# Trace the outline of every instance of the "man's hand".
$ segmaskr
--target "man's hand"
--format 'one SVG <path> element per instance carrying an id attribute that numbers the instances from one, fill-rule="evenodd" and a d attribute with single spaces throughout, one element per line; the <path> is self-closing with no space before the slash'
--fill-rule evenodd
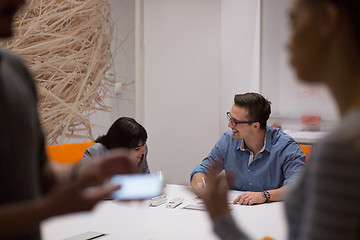
<path id="1" fill-rule="evenodd" d="M 194 193 L 203 200 L 207 208 L 211 218 L 214 221 L 219 218 L 230 214 L 227 197 L 228 188 L 227 183 L 225 176 L 221 176 L 217 177 L 216 169 L 218 168 L 218 164 L 215 163 L 210 169 L 207 175 L 206 182 L 206 187 L 196 188 L 198 187 L 193 187 Z"/>
<path id="2" fill-rule="evenodd" d="M 206 182 L 206 176 L 204 174 L 200 173 L 196 173 L 193 177 L 191 184 L 193 189 L 193 192 L 199 197 L 198 193 L 200 194 L 205 190 Z"/>
<path id="3" fill-rule="evenodd" d="M 90 210 L 101 200 L 110 195 L 111 192 L 120 188 L 120 186 L 113 185 L 107 184 L 99 184 L 90 188 L 88 188 L 91 183 L 92 185 L 95 181 L 94 176 L 88 175 L 89 176 L 82 175 L 84 176 L 78 178 L 74 181 L 68 182 L 69 183 L 60 184 L 52 191 L 44 197 L 44 204 L 45 208 L 49 214 L 47 217 L 82 211 L 86 211 Z"/>
<path id="4" fill-rule="evenodd" d="M 245 192 L 237 197 L 233 202 L 233 204 L 249 205 L 260 204 L 265 202 L 265 200 L 261 192 Z"/>

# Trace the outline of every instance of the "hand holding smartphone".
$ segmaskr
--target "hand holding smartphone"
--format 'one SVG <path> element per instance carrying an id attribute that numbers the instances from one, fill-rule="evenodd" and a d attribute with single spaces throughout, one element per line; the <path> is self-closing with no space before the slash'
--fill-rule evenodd
<path id="1" fill-rule="evenodd" d="M 110 182 L 113 184 L 117 184 L 122 185 L 120 189 L 113 192 L 111 195 L 112 198 L 118 200 L 140 200 L 152 198 L 159 196 L 162 192 L 163 186 L 163 176 L 160 174 L 122 174 L 120 175 L 116 175 L 111 178 Z"/>

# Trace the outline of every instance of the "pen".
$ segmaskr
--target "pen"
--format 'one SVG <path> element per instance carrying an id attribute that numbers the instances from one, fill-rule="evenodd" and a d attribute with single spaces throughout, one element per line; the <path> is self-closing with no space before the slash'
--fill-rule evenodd
<path id="1" fill-rule="evenodd" d="M 106 236 L 106 234 L 100 234 L 100 235 L 89 238 L 87 239 L 90 240 L 94 239 L 104 236 Z"/>
<path id="2" fill-rule="evenodd" d="M 206 178 L 202 177 L 202 181 L 205 188 L 206 188 L 206 184 L 205 179 Z"/>

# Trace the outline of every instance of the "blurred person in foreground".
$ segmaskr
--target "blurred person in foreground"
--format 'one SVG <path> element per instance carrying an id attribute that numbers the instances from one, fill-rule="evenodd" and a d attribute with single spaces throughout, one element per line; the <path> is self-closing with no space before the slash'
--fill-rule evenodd
<path id="1" fill-rule="evenodd" d="M 0 239 L 17 240 L 36 240 L 41 239 L 39 226 L 41 221 L 54 216 L 81 211 L 86 211 L 92 209 L 94 205 L 112 192 L 120 187 L 103 183 L 107 178 L 115 174 L 137 172 L 137 167 L 130 158 L 128 151 L 115 151 L 94 160 L 80 168 L 68 168 L 59 173 L 51 167 L 45 153 L 44 138 L 37 110 L 37 94 L 33 78 L 24 64 L 18 57 L 6 51 L 0 50 L 0 150 L 1 154 L 0 161 Z M 20 7 L 24 4 L 24 0 L 0 0 L 0 38 L 6 38 L 12 36 L 12 30 L 11 26 L 14 16 Z M 93 191 L 87 191 L 87 187 L 91 185 Z"/>
<path id="2" fill-rule="evenodd" d="M 285 197 L 286 217 L 289 228 L 288 239 L 344 239 L 351 240 L 360 238 L 360 113 L 360 0 L 294 0 L 289 14 L 292 27 L 292 32 L 288 44 L 291 62 L 299 79 L 307 83 L 323 83 L 329 88 L 337 103 L 341 117 L 339 124 L 335 130 L 318 144 L 316 149 L 312 154 L 307 168 L 304 173 L 289 189 Z M 230 214 L 227 204 L 225 182 L 224 178 L 216 178 L 214 165 L 208 178 L 206 191 L 200 193 L 208 209 L 211 218 L 214 224 L 214 229 L 221 239 L 248 239 L 241 229 L 237 227 Z"/>

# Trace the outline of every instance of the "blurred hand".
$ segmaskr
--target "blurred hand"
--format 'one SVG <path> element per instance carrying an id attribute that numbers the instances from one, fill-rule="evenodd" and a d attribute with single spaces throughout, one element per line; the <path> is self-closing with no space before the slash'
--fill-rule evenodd
<path id="1" fill-rule="evenodd" d="M 76 180 L 61 184 L 54 188 L 54 190 L 44 197 L 44 201 L 46 212 L 51 216 L 60 215 L 75 212 L 91 210 L 99 201 L 103 199 L 107 196 L 112 192 L 120 188 L 120 186 L 116 186 L 109 184 L 101 184 L 88 188 L 89 184 L 94 182 L 94 178 L 98 178 L 91 174 L 86 174 L 76 179 Z"/>
<path id="2" fill-rule="evenodd" d="M 224 175 L 217 177 L 217 173 L 216 169 L 218 168 L 219 163 L 216 162 L 210 169 L 207 175 L 206 187 L 193 187 L 194 193 L 203 200 L 207 208 L 211 218 L 214 222 L 217 219 L 226 215 L 230 215 L 228 204 L 227 195 L 228 189 L 226 177 Z"/>
<path id="3" fill-rule="evenodd" d="M 135 158 L 130 154 L 129 150 L 121 149 L 112 150 L 101 156 L 94 158 L 90 161 L 85 162 L 84 164 L 80 164 L 78 172 L 76 177 L 80 177 L 90 174 L 94 176 L 95 184 L 104 180 L 116 174 L 132 174 L 139 173 L 138 166 L 133 158 Z"/>
<path id="4" fill-rule="evenodd" d="M 138 168 L 136 163 L 129 154 L 129 151 L 116 149 L 118 150 L 113 150 L 99 157 L 95 158 L 90 161 L 86 162 L 79 167 L 77 175 L 75 179 L 58 185 L 51 193 L 46 196 L 44 201 L 49 213 L 53 215 L 58 215 L 75 212 L 91 210 L 95 205 L 99 201 L 110 195 L 110 193 L 120 188 L 120 186 L 115 186 L 108 183 L 104 184 L 106 179 L 116 174 L 130 174 L 138 172 Z"/>
<path id="5" fill-rule="evenodd" d="M 44 199 L 46 208 L 48 212 L 51 216 L 64 214 L 74 212 L 90 210 L 94 207 L 96 203 L 108 196 L 115 190 L 119 189 L 121 186 L 115 186 L 104 182 L 110 177 L 116 174 L 132 174 L 138 172 L 138 168 L 136 163 L 129 154 L 129 151 L 116 149 L 118 150 L 113 150 L 99 157 L 93 159 L 80 165 L 75 179 L 70 181 L 64 182 L 55 187 L 53 191 L 48 194 Z"/>
<path id="6" fill-rule="evenodd" d="M 260 204 L 265 202 L 265 200 L 261 192 L 245 192 L 237 197 L 233 202 L 233 204 L 249 205 Z"/>

